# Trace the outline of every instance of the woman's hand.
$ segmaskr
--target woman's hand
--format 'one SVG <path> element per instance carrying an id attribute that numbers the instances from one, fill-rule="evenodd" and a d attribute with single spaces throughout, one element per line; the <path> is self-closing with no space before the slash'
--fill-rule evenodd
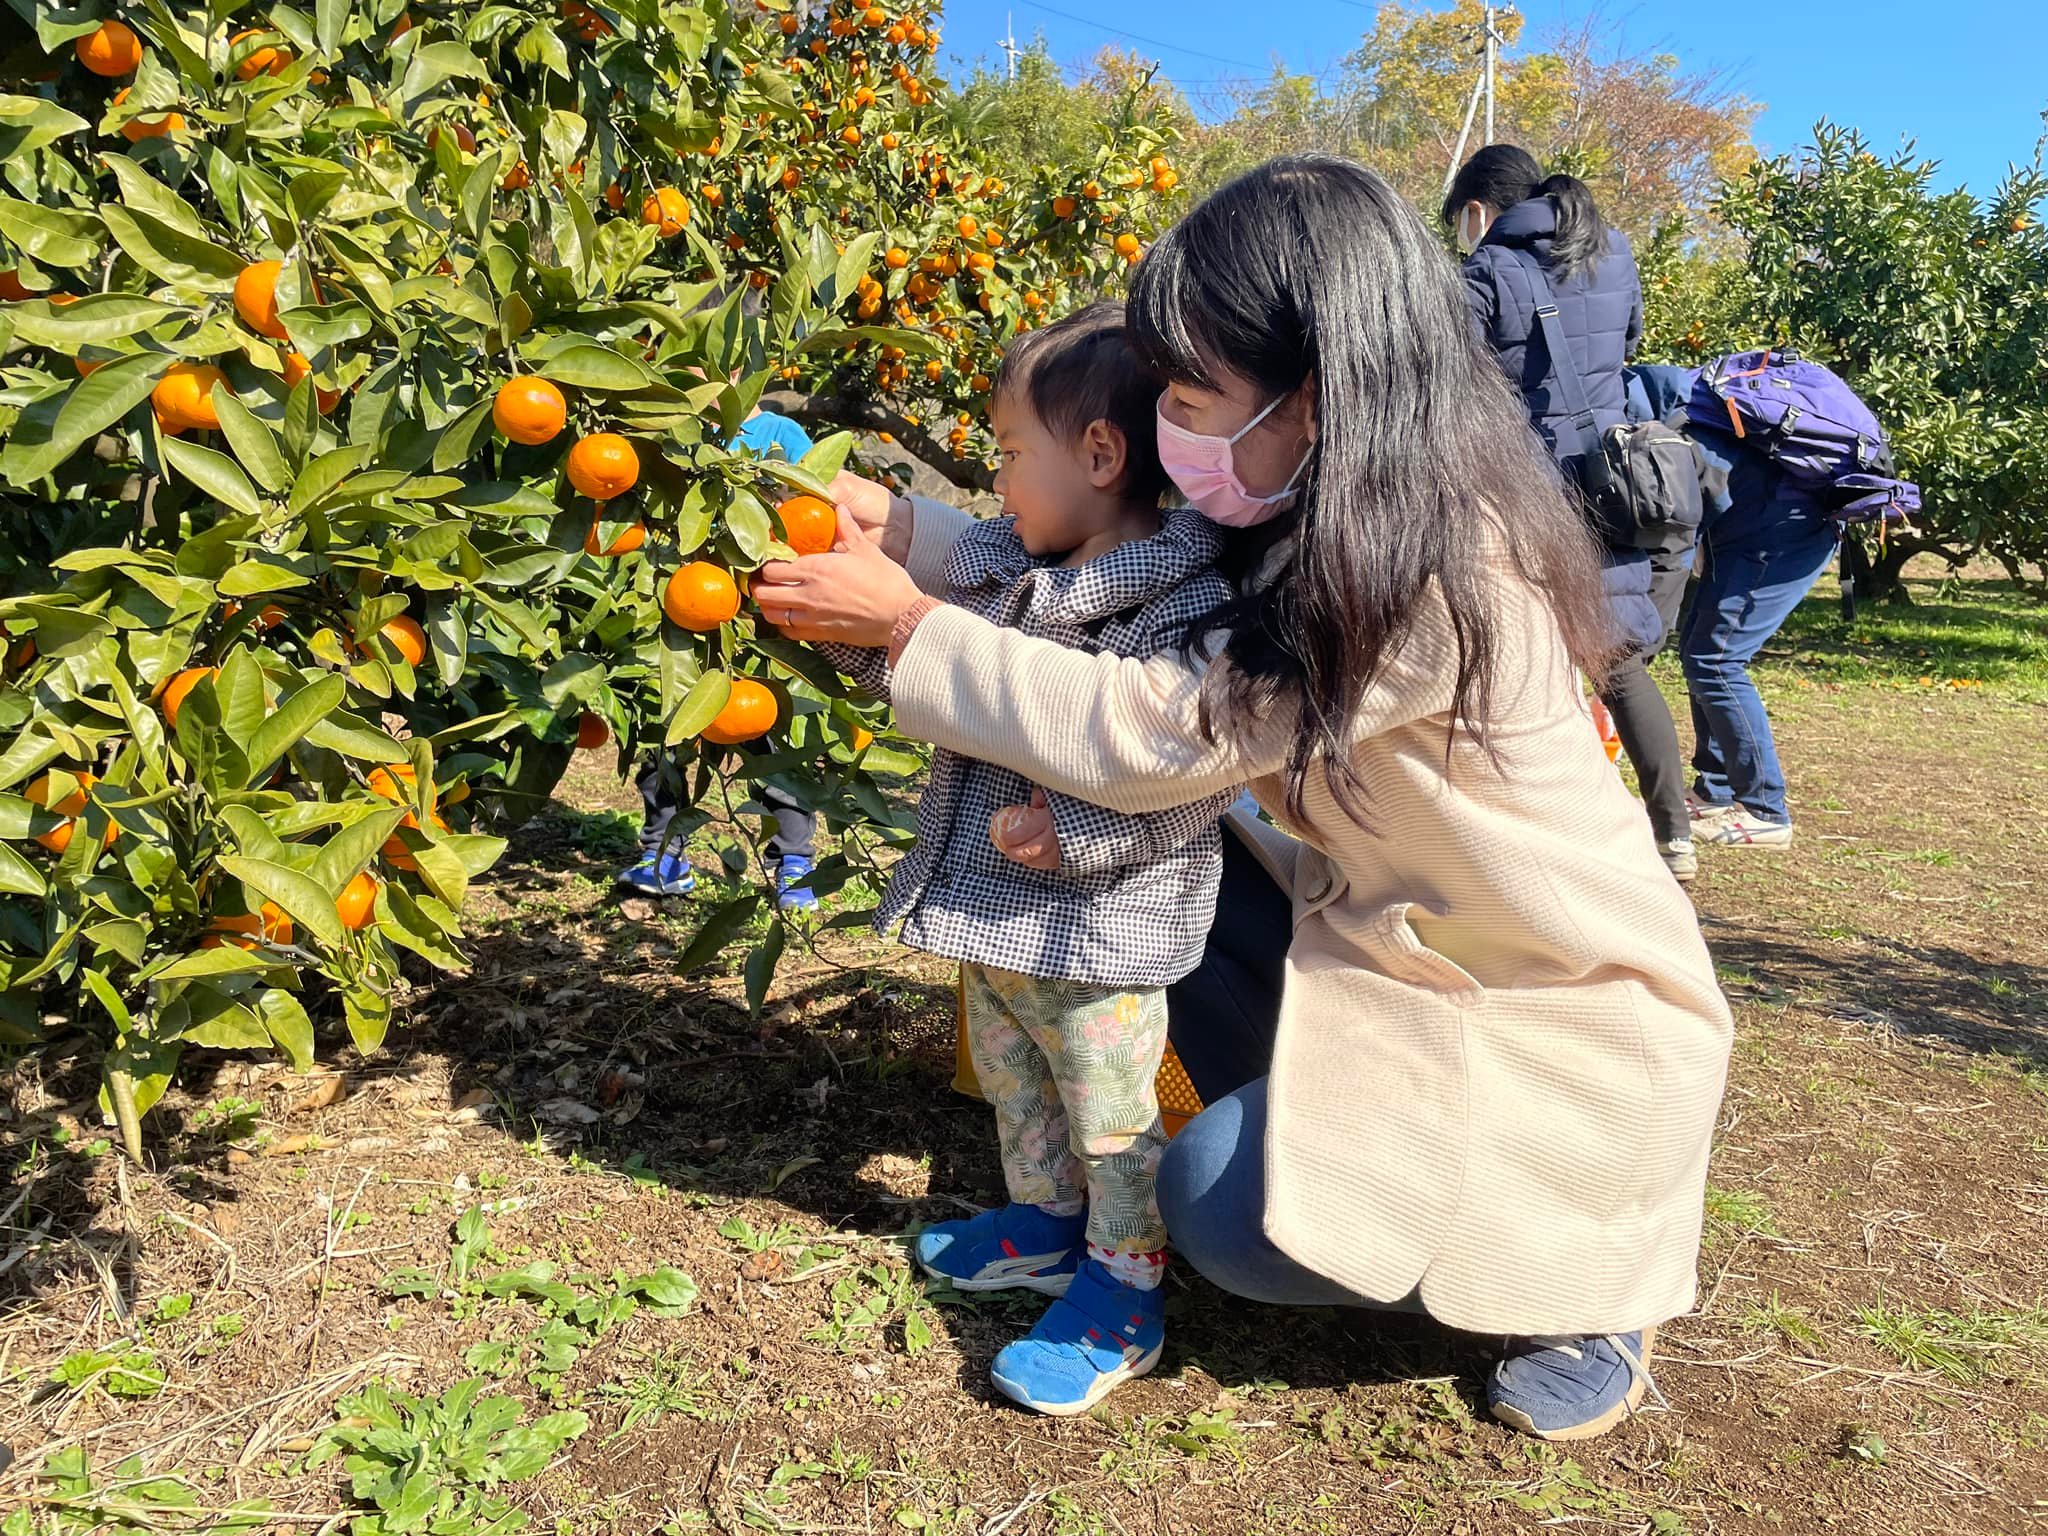
<path id="1" fill-rule="evenodd" d="M 864 534 L 851 510 L 840 507 L 838 537 L 833 552 L 804 556 L 792 562 L 770 562 L 761 568 L 753 586 L 753 596 L 766 619 L 788 637 L 805 642 L 833 642 L 857 646 L 887 646 L 899 616 L 922 597 L 909 575 Z"/>
<path id="2" fill-rule="evenodd" d="M 861 530 L 898 564 L 904 563 L 908 554 L 915 513 L 913 504 L 881 484 L 843 469 L 835 477 L 830 487 L 831 497 L 838 507 L 850 514 Z"/>
<path id="3" fill-rule="evenodd" d="M 998 809 L 991 817 L 990 836 L 995 847 L 1013 861 L 1042 870 L 1057 871 L 1060 863 L 1060 846 L 1044 789 L 1035 789 L 1028 806 L 1009 806 Z"/>

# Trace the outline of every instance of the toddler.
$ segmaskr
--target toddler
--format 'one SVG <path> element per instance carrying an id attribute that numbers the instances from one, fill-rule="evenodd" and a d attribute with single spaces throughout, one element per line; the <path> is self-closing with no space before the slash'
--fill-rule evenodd
<path id="1" fill-rule="evenodd" d="M 1165 1140 L 1153 1088 L 1168 1032 L 1164 989 L 1198 964 L 1213 915 L 1221 863 L 1219 820 L 1233 793 L 1156 814 L 1124 815 L 1037 789 L 1007 768 L 940 750 L 918 810 L 916 843 L 898 865 L 876 919 L 881 928 L 901 920 L 903 943 L 962 962 L 971 1059 L 995 1115 L 1010 1204 L 924 1230 L 915 1245 L 921 1267 L 963 1292 L 1027 1288 L 1058 1298 L 1026 1337 L 1004 1348 L 993 1363 L 996 1388 L 1024 1406 L 1055 1415 L 1081 1414 L 1121 1382 L 1151 1370 L 1162 1354 L 1165 1233 L 1154 1198 L 1154 1174 Z M 1179 646 L 1188 623 L 1229 598 L 1230 587 L 1214 568 L 1222 534 L 1197 512 L 1159 508 L 1169 483 L 1158 458 L 1154 410 L 1161 387 L 1128 348 L 1120 304 L 1102 303 L 1014 341 L 1004 356 L 991 407 L 1002 464 L 994 485 L 1006 515 L 975 525 L 950 551 L 946 599 L 1000 623 L 1080 649 L 1142 659 Z M 1027 804 L 1050 817 L 1059 848 L 1057 869 L 1036 868 L 1005 856 L 1011 820 L 996 813 Z M 826 646 L 836 664 L 880 694 L 888 684 L 884 652 Z"/>

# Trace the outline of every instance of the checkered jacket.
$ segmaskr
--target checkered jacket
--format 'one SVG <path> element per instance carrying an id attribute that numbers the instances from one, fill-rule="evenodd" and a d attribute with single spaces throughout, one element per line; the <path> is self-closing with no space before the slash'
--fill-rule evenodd
<path id="1" fill-rule="evenodd" d="M 1062 854 L 1058 871 L 1021 866 L 998 851 L 988 833 L 994 811 L 1031 800 L 1031 781 L 993 763 L 942 750 L 936 753 L 917 815 L 917 841 L 898 864 L 875 921 L 881 931 L 902 920 L 901 941 L 929 953 L 1037 976 L 1135 988 L 1164 986 L 1185 976 L 1200 960 L 1214 911 L 1221 861 L 1219 821 L 1236 791 L 1157 813 L 1121 814 L 1053 792 L 1047 795 Z M 1072 568 L 1038 563 L 1024 548 L 1008 517 L 977 523 L 953 545 L 946 571 L 946 599 L 998 624 L 1077 649 L 1141 659 L 1178 647 L 1186 624 L 1228 599 L 1232 588 L 1212 567 L 1221 543 L 1214 526 L 1192 511 L 1172 510 L 1158 533 Z M 829 646 L 822 649 L 848 676 L 886 698 L 889 671 L 884 650 Z"/>

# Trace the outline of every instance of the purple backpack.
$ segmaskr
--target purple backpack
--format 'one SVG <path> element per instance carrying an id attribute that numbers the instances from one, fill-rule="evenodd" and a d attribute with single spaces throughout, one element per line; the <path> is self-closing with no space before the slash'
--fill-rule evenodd
<path id="1" fill-rule="evenodd" d="M 1735 353 L 1715 360 L 1699 373 L 1687 408 L 1690 423 L 1732 434 L 1776 463 L 1790 486 L 1815 494 L 1841 521 L 1900 520 L 1920 507 L 1918 487 L 1893 477 L 1893 465 L 1880 423 L 1856 393 L 1831 370 L 1789 351 Z"/>

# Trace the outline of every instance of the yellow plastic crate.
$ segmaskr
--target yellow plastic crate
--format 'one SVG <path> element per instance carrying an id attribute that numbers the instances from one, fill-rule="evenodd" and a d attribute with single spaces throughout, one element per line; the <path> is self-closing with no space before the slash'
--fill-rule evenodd
<path id="1" fill-rule="evenodd" d="M 1174 1048 L 1169 1043 L 1155 1078 L 1155 1090 L 1160 1106 L 1162 1121 L 1169 1137 L 1174 1135 L 1204 1107 Z M 958 1092 L 975 1099 L 983 1098 L 971 1057 L 967 1032 L 964 983 L 956 976 L 956 1067 L 953 1085 Z"/>

